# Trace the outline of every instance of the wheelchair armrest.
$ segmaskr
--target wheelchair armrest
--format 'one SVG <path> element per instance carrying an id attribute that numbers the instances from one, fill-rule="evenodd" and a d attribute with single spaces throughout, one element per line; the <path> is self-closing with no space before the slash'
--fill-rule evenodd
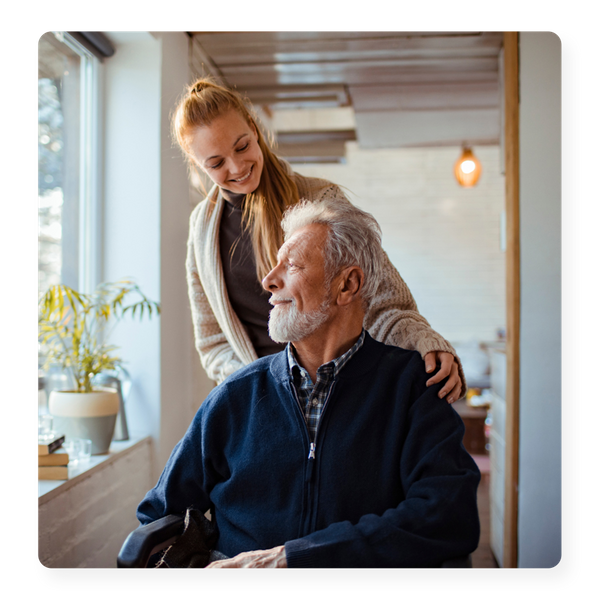
<path id="1" fill-rule="evenodd" d="M 184 526 L 184 515 L 168 515 L 160 519 L 140 527 L 130 533 L 124 542 L 117 558 L 117 568 L 145 568 L 151 556 L 173 544 L 183 532 Z M 441 564 L 441 568 L 472 568 L 471 554 L 446 560 Z"/>
<path id="2" fill-rule="evenodd" d="M 168 547 L 183 533 L 184 525 L 184 515 L 168 515 L 160 519 L 140 527 L 130 533 L 124 542 L 117 558 L 117 568 L 145 568 L 151 556 L 157 552 Z"/>

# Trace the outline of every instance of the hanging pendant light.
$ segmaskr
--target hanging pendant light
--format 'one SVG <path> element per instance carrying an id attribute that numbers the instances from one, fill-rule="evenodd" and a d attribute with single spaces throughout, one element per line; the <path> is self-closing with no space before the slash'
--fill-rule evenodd
<path id="1" fill-rule="evenodd" d="M 455 164 L 454 169 L 455 176 L 459 184 L 464 187 L 473 187 L 477 182 L 481 173 L 481 164 L 468 146 L 463 146 L 462 154 Z"/>

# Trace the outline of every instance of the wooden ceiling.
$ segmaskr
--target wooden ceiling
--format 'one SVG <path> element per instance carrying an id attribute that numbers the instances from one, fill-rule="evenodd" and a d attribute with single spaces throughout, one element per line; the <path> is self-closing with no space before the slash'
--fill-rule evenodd
<path id="1" fill-rule="evenodd" d="M 354 117 L 355 136 L 361 146 L 369 148 L 408 146 L 498 143 L 500 126 L 499 85 L 499 60 L 503 36 L 502 32 L 192 32 L 192 69 L 196 75 L 208 73 L 248 96 L 255 106 L 263 107 L 269 116 L 281 111 L 350 107 Z M 295 146 L 298 150 L 300 131 L 286 131 L 296 135 Z M 318 130 L 322 134 L 327 131 L 326 125 Z M 316 148 L 313 134 L 311 149 Z M 345 139 L 353 139 L 347 132 Z"/>

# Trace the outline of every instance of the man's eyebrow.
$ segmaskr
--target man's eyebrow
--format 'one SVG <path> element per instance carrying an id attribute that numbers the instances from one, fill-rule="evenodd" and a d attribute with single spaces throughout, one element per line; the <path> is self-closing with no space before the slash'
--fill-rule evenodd
<path id="1" fill-rule="evenodd" d="M 277 256 L 278 260 L 282 260 L 290 256 L 290 253 L 292 253 L 297 245 L 293 241 L 291 245 L 287 244 L 282 245 L 278 252 Z"/>
<path id="2" fill-rule="evenodd" d="M 284 246 L 286 245 L 282 245 L 279 250 L 277 254 L 277 257 L 278 261 L 281 261 L 285 256 L 289 254 L 289 249 Z"/>

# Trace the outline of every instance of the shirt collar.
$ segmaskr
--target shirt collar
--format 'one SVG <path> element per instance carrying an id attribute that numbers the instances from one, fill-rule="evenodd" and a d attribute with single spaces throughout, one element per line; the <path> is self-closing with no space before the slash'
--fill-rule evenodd
<path id="1" fill-rule="evenodd" d="M 232 192 L 224 188 L 220 188 L 221 190 L 221 194 L 223 197 L 229 204 L 237 209 L 242 209 L 243 202 L 247 194 L 239 193 Z"/>
<path id="2" fill-rule="evenodd" d="M 333 365 L 333 377 L 335 378 L 350 359 L 362 346 L 365 338 L 365 330 L 363 327 L 361 334 L 356 342 L 349 350 L 339 357 L 320 366 L 319 369 L 326 366 Z M 297 361 L 292 343 L 290 341 L 287 346 L 287 352 L 289 371 L 292 376 L 294 375 L 294 368 L 300 369 L 300 372 L 306 371 Z"/>

